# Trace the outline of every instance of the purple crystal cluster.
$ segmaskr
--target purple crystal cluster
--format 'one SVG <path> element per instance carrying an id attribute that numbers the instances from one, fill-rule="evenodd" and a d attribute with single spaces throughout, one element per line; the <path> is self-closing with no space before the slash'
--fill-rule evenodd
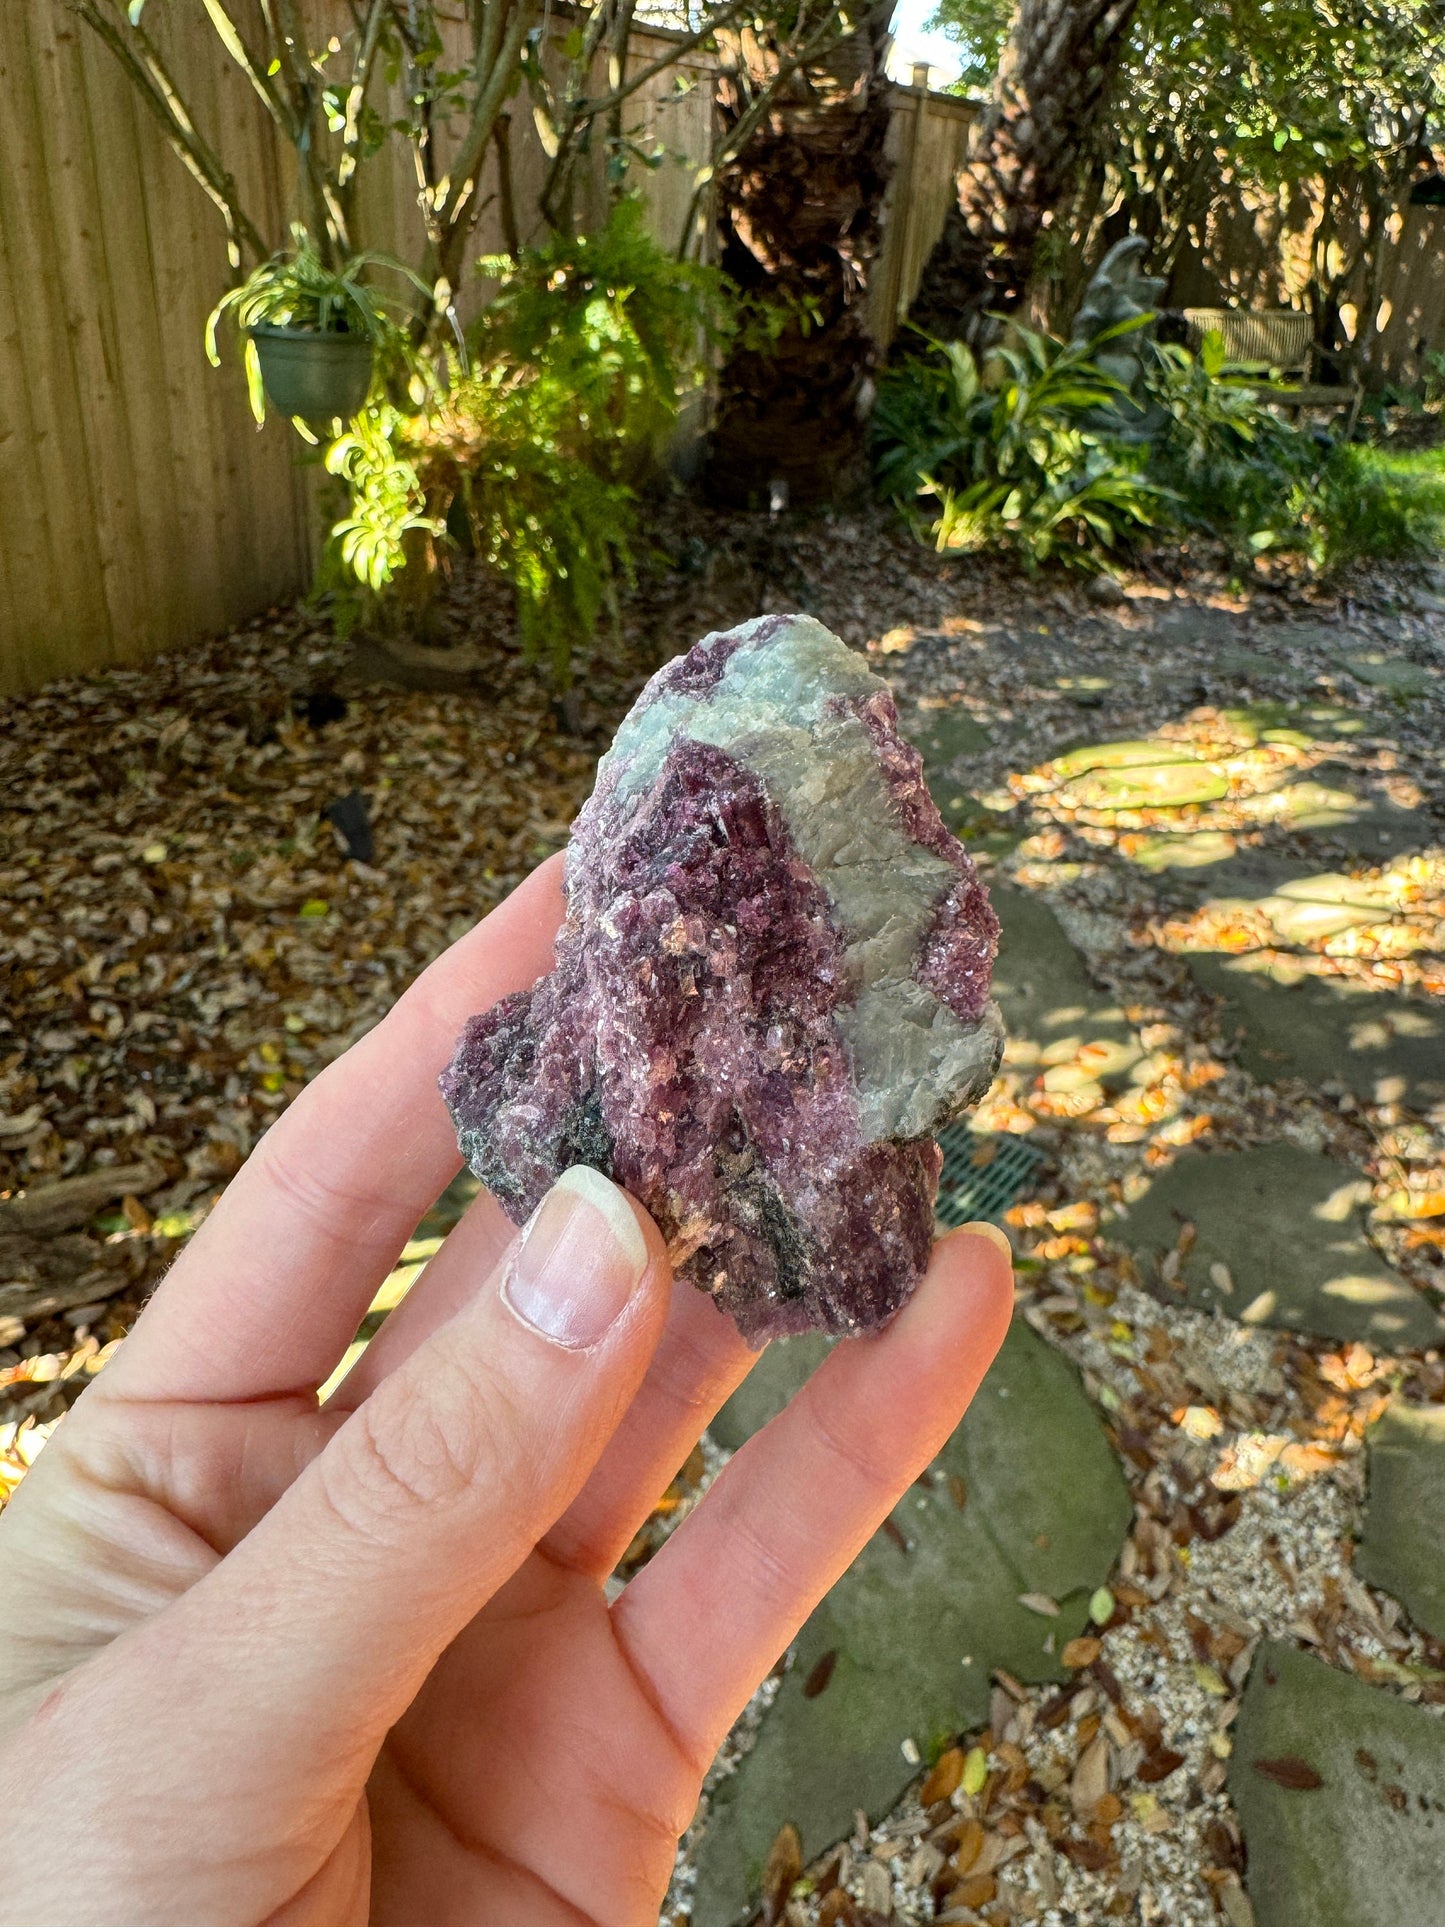
<path id="1" fill-rule="evenodd" d="M 601 763 L 595 790 L 574 824 L 566 865 L 567 912 L 552 974 L 470 1021 L 441 1084 L 469 1166 L 519 1224 L 569 1164 L 592 1163 L 633 1193 L 660 1224 L 678 1271 L 711 1294 L 752 1344 L 811 1328 L 852 1333 L 882 1324 L 911 1293 L 929 1256 L 940 1156 L 931 1132 L 984 1094 L 998 1065 L 1003 1030 L 988 991 L 998 926 L 969 858 L 944 825 L 924 783 L 919 755 L 899 736 L 893 698 L 857 655 L 810 617 L 767 616 L 705 640 L 651 678 Z"/>

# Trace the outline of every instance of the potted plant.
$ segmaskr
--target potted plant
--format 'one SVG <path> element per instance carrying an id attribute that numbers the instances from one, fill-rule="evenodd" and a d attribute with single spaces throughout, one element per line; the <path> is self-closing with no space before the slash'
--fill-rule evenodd
<path id="1" fill-rule="evenodd" d="M 223 316 L 232 315 L 242 332 L 244 360 L 253 415 L 262 422 L 267 397 L 279 412 L 305 422 L 349 419 L 362 407 L 371 389 L 378 356 L 405 347 L 404 330 L 361 276 L 370 268 L 383 268 L 406 279 L 430 302 L 430 289 L 403 263 L 373 251 L 355 255 L 333 270 L 324 263 L 303 228 L 295 227 L 291 251 L 271 257 L 222 298 L 207 320 L 206 347 L 212 366 L 221 362 L 216 333 Z"/>

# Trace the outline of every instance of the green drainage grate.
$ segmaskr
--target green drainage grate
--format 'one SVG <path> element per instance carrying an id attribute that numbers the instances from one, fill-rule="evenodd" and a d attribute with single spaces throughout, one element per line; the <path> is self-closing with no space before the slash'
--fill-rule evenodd
<path id="1" fill-rule="evenodd" d="M 1044 1159 L 1041 1153 L 1016 1135 L 978 1133 L 964 1124 L 953 1124 L 936 1134 L 943 1158 L 936 1212 L 937 1219 L 948 1228 L 979 1220 L 997 1220 L 1027 1187 Z"/>

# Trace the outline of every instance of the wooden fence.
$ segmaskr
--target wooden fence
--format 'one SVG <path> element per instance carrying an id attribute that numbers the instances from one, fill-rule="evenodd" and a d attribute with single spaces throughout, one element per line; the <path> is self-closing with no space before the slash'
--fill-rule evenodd
<path id="1" fill-rule="evenodd" d="M 953 199 L 970 127 L 978 109 L 975 103 L 956 96 L 930 92 L 926 84 L 928 68 L 915 66 L 912 86 L 894 86 L 886 152 L 894 166 L 883 206 L 883 244 L 870 279 L 868 316 L 870 333 L 885 347 L 890 343 L 917 290 L 924 265 L 942 231 L 948 206 Z"/>
<path id="2" fill-rule="evenodd" d="M 60 0 L 0 0 L 0 694 L 31 688 L 60 675 L 121 665 L 231 626 L 307 585 L 318 538 L 298 438 L 282 420 L 255 428 L 235 364 L 212 370 L 202 354 L 204 316 L 229 282 L 222 226 L 107 51 Z M 179 83 L 236 176 L 242 202 L 270 235 L 283 238 L 291 202 L 291 156 L 198 6 L 151 9 Z M 642 181 L 657 234 L 674 245 L 681 233 L 695 169 L 710 153 L 712 107 L 707 85 L 674 95 L 675 69 L 647 84 L 630 103 L 630 126 L 659 138 L 669 156 Z M 370 244 L 413 257 L 419 222 L 408 157 L 397 148 L 397 166 L 373 162 L 362 182 L 362 219 Z M 509 143 L 519 206 L 534 202 L 544 160 L 529 114 L 512 115 Z M 478 223 L 475 253 L 502 252 L 504 241 L 495 202 Z M 630 56 L 639 68 L 657 57 L 663 37 L 636 33 Z M 341 0 L 312 0 L 313 10 L 349 19 Z"/>
<path id="3" fill-rule="evenodd" d="M 305 501 L 283 423 L 257 434 L 235 374 L 211 371 L 200 349 L 204 315 L 228 280 L 223 234 L 213 209 L 184 174 L 104 49 L 59 0 L 2 0 L 0 21 L 0 689 L 29 688 L 54 675 L 138 659 L 178 640 L 221 629 L 299 586 L 307 568 Z M 211 55 L 212 33 L 173 9 L 177 61 L 210 125 L 222 130 L 246 199 L 281 225 L 281 177 L 259 106 L 242 79 Z"/>
<path id="4" fill-rule="evenodd" d="M 1222 200 L 1213 209 L 1206 233 L 1196 236 L 1175 270 L 1169 294 L 1176 306 L 1304 307 L 1313 264 L 1313 241 L 1320 218 L 1319 201 L 1306 184 L 1277 196 L 1246 194 Z M 1370 291 L 1367 269 L 1361 268 L 1349 290 L 1342 316 L 1359 359 L 1359 371 L 1369 384 L 1413 388 L 1426 375 L 1429 355 L 1445 351 L 1445 208 L 1407 205 L 1389 215 L 1378 290 Z"/>

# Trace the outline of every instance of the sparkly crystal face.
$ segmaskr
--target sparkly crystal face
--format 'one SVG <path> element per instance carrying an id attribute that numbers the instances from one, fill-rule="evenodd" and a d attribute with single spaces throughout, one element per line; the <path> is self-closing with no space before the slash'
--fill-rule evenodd
<path id="1" fill-rule="evenodd" d="M 931 1131 L 984 1094 L 997 1066 L 1003 1031 L 987 995 L 998 925 L 969 858 L 938 817 L 914 750 L 898 736 L 893 698 L 859 658 L 811 617 L 771 615 L 705 640 L 655 675 L 622 725 L 574 828 L 566 866 L 568 907 L 551 975 L 471 1021 L 441 1082 L 468 1164 L 519 1223 L 569 1163 L 594 1163 L 635 1194 L 660 1224 L 679 1272 L 713 1295 L 752 1343 L 812 1328 L 856 1332 L 883 1323 L 914 1289 L 927 1258 L 940 1158 Z"/>

